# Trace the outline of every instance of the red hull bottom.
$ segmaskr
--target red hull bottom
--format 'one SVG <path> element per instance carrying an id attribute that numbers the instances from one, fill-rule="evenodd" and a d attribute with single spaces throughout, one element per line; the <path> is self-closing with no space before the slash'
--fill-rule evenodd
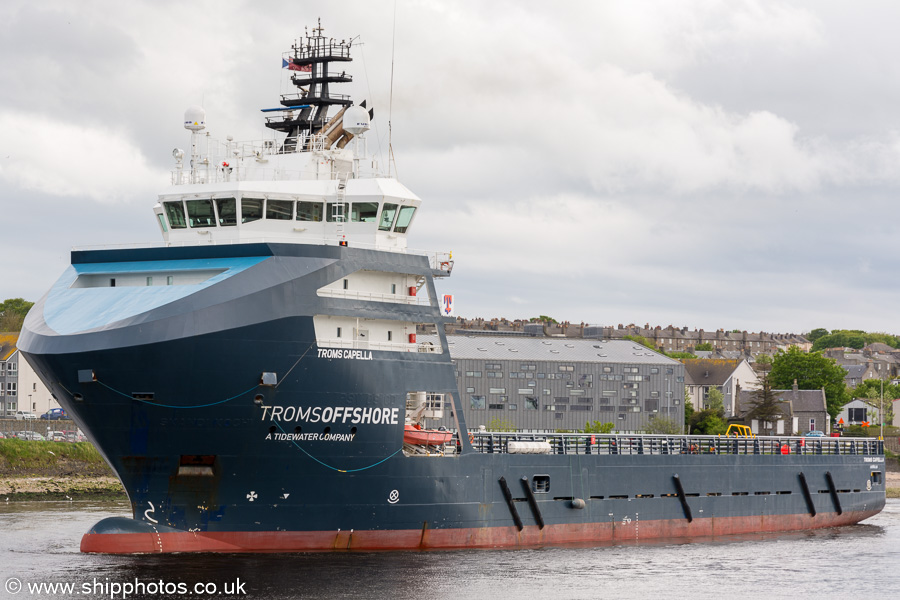
<path id="1" fill-rule="evenodd" d="M 382 531 L 240 532 L 85 533 L 81 543 L 81 552 L 118 554 L 187 552 L 260 553 L 323 551 L 426 550 L 435 549 L 531 547 L 578 544 L 591 545 L 606 543 L 695 538 L 754 533 L 804 530 L 855 524 L 878 513 L 874 511 L 817 514 L 814 518 L 808 515 L 775 515 L 695 519 L 689 524 L 685 519 L 554 525 L 548 525 L 541 529 L 536 526 L 527 526 L 520 532 L 514 526 L 506 527 L 451 529 L 427 529 Z"/>

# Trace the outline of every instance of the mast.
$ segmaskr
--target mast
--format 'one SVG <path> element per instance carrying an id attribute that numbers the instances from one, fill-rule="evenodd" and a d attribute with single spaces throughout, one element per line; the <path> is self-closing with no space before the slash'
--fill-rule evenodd
<path id="1" fill-rule="evenodd" d="M 345 83 L 353 81 L 343 68 L 340 72 L 328 70 L 331 62 L 351 62 L 350 49 L 353 41 L 339 40 L 324 37 L 320 18 L 318 26 L 304 36 L 299 44 L 294 43 L 286 67 L 295 72 L 290 80 L 299 91 L 281 95 L 280 102 L 284 108 L 279 116 L 267 117 L 265 125 L 270 128 L 287 134 L 280 152 L 298 152 L 298 141 L 320 133 L 326 125 L 330 106 L 350 107 L 353 103 L 348 95 L 330 93 L 329 83 Z"/>

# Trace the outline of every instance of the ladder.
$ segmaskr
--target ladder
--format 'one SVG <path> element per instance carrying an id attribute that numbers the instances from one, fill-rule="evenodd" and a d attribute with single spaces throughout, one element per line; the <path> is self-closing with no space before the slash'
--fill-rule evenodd
<path id="1" fill-rule="evenodd" d="M 346 246 L 346 241 L 344 224 L 348 215 L 346 213 L 346 201 L 345 203 L 346 192 L 347 174 L 343 173 L 339 175 L 337 191 L 337 200 L 332 206 L 332 220 L 337 223 L 336 229 L 336 233 L 339 245 Z"/>

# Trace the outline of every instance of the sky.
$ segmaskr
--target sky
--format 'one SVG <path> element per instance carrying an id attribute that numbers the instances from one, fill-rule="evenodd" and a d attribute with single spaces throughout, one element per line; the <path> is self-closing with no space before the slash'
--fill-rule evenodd
<path id="1" fill-rule="evenodd" d="M 438 282 L 438 293 L 454 293 L 457 316 L 516 319 L 545 315 L 572 322 L 800 333 L 819 327 L 900 333 L 897 236 L 900 183 L 900 3 L 890 2 L 707 0 L 542 2 L 526 0 L 202 1 L 3 1 L 0 10 L 0 298 L 39 299 L 67 267 L 72 246 L 160 241 L 151 208 L 169 180 L 172 148 L 190 143 L 181 118 L 189 105 L 202 104 L 214 138 L 259 139 L 264 131 L 261 108 L 273 107 L 287 87 L 280 55 L 321 18 L 326 36 L 354 38 L 353 84 L 345 91 L 376 109 L 369 142 L 386 164 L 389 119 L 396 176 L 424 201 L 410 234 L 410 248 L 454 252 L 453 277 Z"/>

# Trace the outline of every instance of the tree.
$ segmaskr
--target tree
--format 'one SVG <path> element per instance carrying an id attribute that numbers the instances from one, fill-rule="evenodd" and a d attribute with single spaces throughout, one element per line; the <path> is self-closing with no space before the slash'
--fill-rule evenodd
<path id="1" fill-rule="evenodd" d="M 650 349 L 656 351 L 657 349 L 648 339 L 642 336 L 638 335 L 625 335 L 622 339 L 632 341 Z"/>
<path id="2" fill-rule="evenodd" d="M 713 410 L 718 414 L 720 418 L 724 418 L 725 413 L 724 408 L 724 394 L 717 388 L 711 388 L 707 394 L 707 397 L 705 405 L 707 410 Z"/>
<path id="3" fill-rule="evenodd" d="M 15 298 L 13 299 L 8 299 L 0 303 L 0 332 L 13 332 L 20 331 L 26 314 L 30 310 L 34 303 L 26 301 L 21 298 Z"/>
<path id="4" fill-rule="evenodd" d="M 608 434 L 612 432 L 615 427 L 614 423 L 602 423 L 599 421 L 594 421 L 593 424 L 587 421 L 583 433 Z"/>
<path id="5" fill-rule="evenodd" d="M 646 429 L 647 433 L 653 434 L 676 435 L 682 433 L 682 427 L 675 421 L 666 417 L 663 417 L 656 415 L 650 417 L 648 425 Z"/>
<path id="6" fill-rule="evenodd" d="M 829 334 L 829 330 L 822 328 L 816 328 L 811 331 L 806 337 L 810 342 L 814 343 L 820 338 Z"/>
<path id="7" fill-rule="evenodd" d="M 846 371 L 832 359 L 828 358 L 817 352 L 805 353 L 795 346 L 791 346 L 787 352 L 779 351 L 773 358 L 771 371 L 768 376 L 773 389 L 790 389 L 796 379 L 799 389 L 810 390 L 825 389 L 827 411 L 833 420 L 839 414 L 841 407 L 851 399 L 844 380 Z"/>
<path id="8" fill-rule="evenodd" d="M 713 347 L 712 343 L 708 342 L 704 342 L 696 345 L 695 348 L 696 351 L 713 351 Z"/>
<path id="9" fill-rule="evenodd" d="M 884 333 L 869 333 L 859 330 L 834 330 L 830 334 L 822 336 L 816 339 L 813 344 L 812 350 L 817 351 L 829 348 L 848 347 L 860 349 L 869 344 L 876 343 L 883 343 L 894 348 L 900 347 L 900 340 L 895 336 Z"/>
<path id="10" fill-rule="evenodd" d="M 685 386 L 685 391 L 684 396 L 685 400 L 684 409 L 684 426 L 685 430 L 690 431 L 690 421 L 695 411 L 695 410 L 690 400 L 688 399 L 689 397 L 687 386 Z"/>
<path id="11" fill-rule="evenodd" d="M 747 417 L 763 422 L 773 423 L 784 417 L 784 413 L 782 409 L 782 404 L 774 393 L 769 375 L 767 374 L 761 378 L 761 388 L 753 392 L 750 402 L 750 409 L 747 413 Z"/>
<path id="12" fill-rule="evenodd" d="M 493 417 L 488 423 L 486 427 L 486 431 L 493 432 L 515 432 L 516 430 L 515 425 L 510 421 L 506 419 L 502 419 L 498 417 Z"/>
<path id="13" fill-rule="evenodd" d="M 720 435 L 725 433 L 727 429 L 727 424 L 717 411 L 708 409 L 698 412 L 694 412 L 690 420 L 690 433 L 704 435 Z"/>
<path id="14" fill-rule="evenodd" d="M 852 390 L 852 397 L 857 398 L 867 398 L 873 406 L 877 407 L 879 416 L 883 417 L 884 424 L 889 425 L 893 422 L 894 417 L 893 404 L 893 400 L 900 397 L 900 385 L 896 385 L 884 382 L 879 379 L 869 379 L 863 381 Z M 883 386 L 883 408 L 882 405 L 882 384 Z"/>
<path id="15" fill-rule="evenodd" d="M 768 372 L 771 368 L 772 364 L 772 357 L 766 354 L 759 354 L 756 358 L 756 365 L 759 370 Z"/>

